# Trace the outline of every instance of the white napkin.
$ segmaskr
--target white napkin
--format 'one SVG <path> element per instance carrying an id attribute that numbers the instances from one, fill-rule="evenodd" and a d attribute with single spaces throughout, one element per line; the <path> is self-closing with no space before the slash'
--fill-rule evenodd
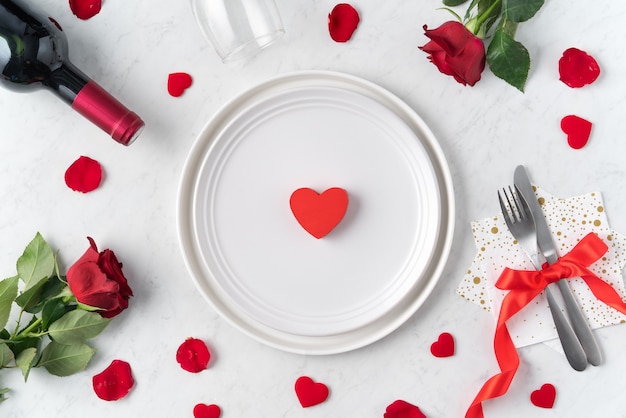
<path id="1" fill-rule="evenodd" d="M 601 259 L 589 267 L 597 276 L 611 285 L 624 300 L 626 293 L 621 271 L 626 263 L 626 236 L 620 234 L 610 228 L 600 193 L 594 192 L 566 199 L 557 198 L 538 188 L 534 188 L 547 220 L 560 255 L 565 254 L 590 232 L 595 232 L 610 248 Z M 466 299 L 480 306 L 496 318 L 506 292 L 496 288 L 495 283 L 505 267 L 532 271 L 533 266 L 509 232 L 501 213 L 495 216 L 471 223 L 475 243 L 478 251 L 476 256 L 457 289 L 457 293 Z M 516 347 L 520 347 L 556 339 L 557 335 L 544 292 L 506 323 Z M 568 279 L 570 285 L 592 328 L 598 328 L 625 322 L 626 316 L 596 299 L 582 279 Z M 559 346 L 553 342 L 548 345 L 555 347 Z"/>

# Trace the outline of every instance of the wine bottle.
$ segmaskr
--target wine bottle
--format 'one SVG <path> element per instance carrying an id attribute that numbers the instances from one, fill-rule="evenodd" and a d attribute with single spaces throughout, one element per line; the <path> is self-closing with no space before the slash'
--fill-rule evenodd
<path id="1" fill-rule="evenodd" d="M 71 63 L 68 57 L 67 40 L 60 26 L 54 19 L 38 13 L 16 0 L 0 0 L 0 82 L 11 90 L 20 91 L 27 91 L 38 88 L 48 88 L 79 113 L 112 136 L 114 140 L 124 145 L 130 145 L 137 137 L 145 125 L 138 115 L 128 109 Z"/>

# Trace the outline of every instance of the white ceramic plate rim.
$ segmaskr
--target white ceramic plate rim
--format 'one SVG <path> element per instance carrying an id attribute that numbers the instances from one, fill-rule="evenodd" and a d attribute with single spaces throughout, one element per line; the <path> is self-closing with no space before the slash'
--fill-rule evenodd
<path id="1" fill-rule="evenodd" d="M 429 296 L 441 275 L 449 254 L 454 230 L 454 198 L 451 178 L 446 160 L 434 135 L 418 115 L 400 99 L 386 90 L 372 83 L 356 77 L 340 73 L 323 71 L 308 71 L 283 75 L 269 80 L 241 94 L 225 105 L 211 118 L 194 144 L 184 165 L 178 196 L 177 219 L 179 240 L 185 263 L 197 288 L 222 317 L 250 336 L 268 345 L 287 351 L 306 354 L 332 354 L 356 349 L 376 341 L 390 333 L 411 317 Z M 398 304 L 379 318 L 361 327 L 333 335 L 315 336 L 300 335 L 275 329 L 256 320 L 228 301 L 229 297 L 217 286 L 211 286 L 206 274 L 193 230 L 193 215 L 190 203 L 194 197 L 195 179 L 197 172 L 211 143 L 238 112 L 248 104 L 289 88 L 303 86 L 332 86 L 359 93 L 373 99 L 400 117 L 415 134 L 428 154 L 439 187 L 441 214 L 438 238 L 433 249 L 433 254 L 423 276 Z"/>

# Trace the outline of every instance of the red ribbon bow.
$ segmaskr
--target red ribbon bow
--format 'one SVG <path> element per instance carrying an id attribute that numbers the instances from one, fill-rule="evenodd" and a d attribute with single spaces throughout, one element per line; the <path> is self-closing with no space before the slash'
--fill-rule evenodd
<path id="1" fill-rule="evenodd" d="M 512 317 L 534 299 L 549 284 L 562 279 L 580 276 L 585 282 L 594 295 L 601 301 L 626 315 L 626 305 L 614 289 L 588 269 L 589 266 L 599 260 L 609 247 L 594 233 L 589 233 L 567 254 L 562 257 L 555 263 L 539 271 L 530 271 L 514 270 L 507 268 L 503 271 L 496 284 L 498 288 L 509 291 L 503 300 L 497 323 L 494 338 L 494 349 L 500 372 L 486 381 L 466 413 L 465 418 L 483 418 L 482 402 L 491 399 L 504 395 L 507 391 L 519 366 L 519 357 L 506 325 L 506 321 Z"/>

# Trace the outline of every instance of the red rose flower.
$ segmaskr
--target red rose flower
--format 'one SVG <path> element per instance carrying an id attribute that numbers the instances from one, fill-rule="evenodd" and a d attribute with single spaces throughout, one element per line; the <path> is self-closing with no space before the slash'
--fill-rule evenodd
<path id="1" fill-rule="evenodd" d="M 436 65 L 441 73 L 452 76 L 461 84 L 473 86 L 480 78 L 485 66 L 485 50 L 483 42 L 458 21 L 449 21 L 432 30 L 428 30 L 425 24 L 423 28 L 426 36 L 431 40 L 419 49 L 429 54 L 429 60 Z"/>
<path id="2" fill-rule="evenodd" d="M 95 242 L 89 237 L 90 246 L 80 259 L 75 262 L 67 271 L 67 281 L 70 289 L 80 303 L 101 309 L 100 315 L 106 318 L 112 318 L 128 307 L 128 300 L 133 294 L 122 271 L 122 264 L 118 262 L 114 252 L 108 249 L 98 252 Z"/>

